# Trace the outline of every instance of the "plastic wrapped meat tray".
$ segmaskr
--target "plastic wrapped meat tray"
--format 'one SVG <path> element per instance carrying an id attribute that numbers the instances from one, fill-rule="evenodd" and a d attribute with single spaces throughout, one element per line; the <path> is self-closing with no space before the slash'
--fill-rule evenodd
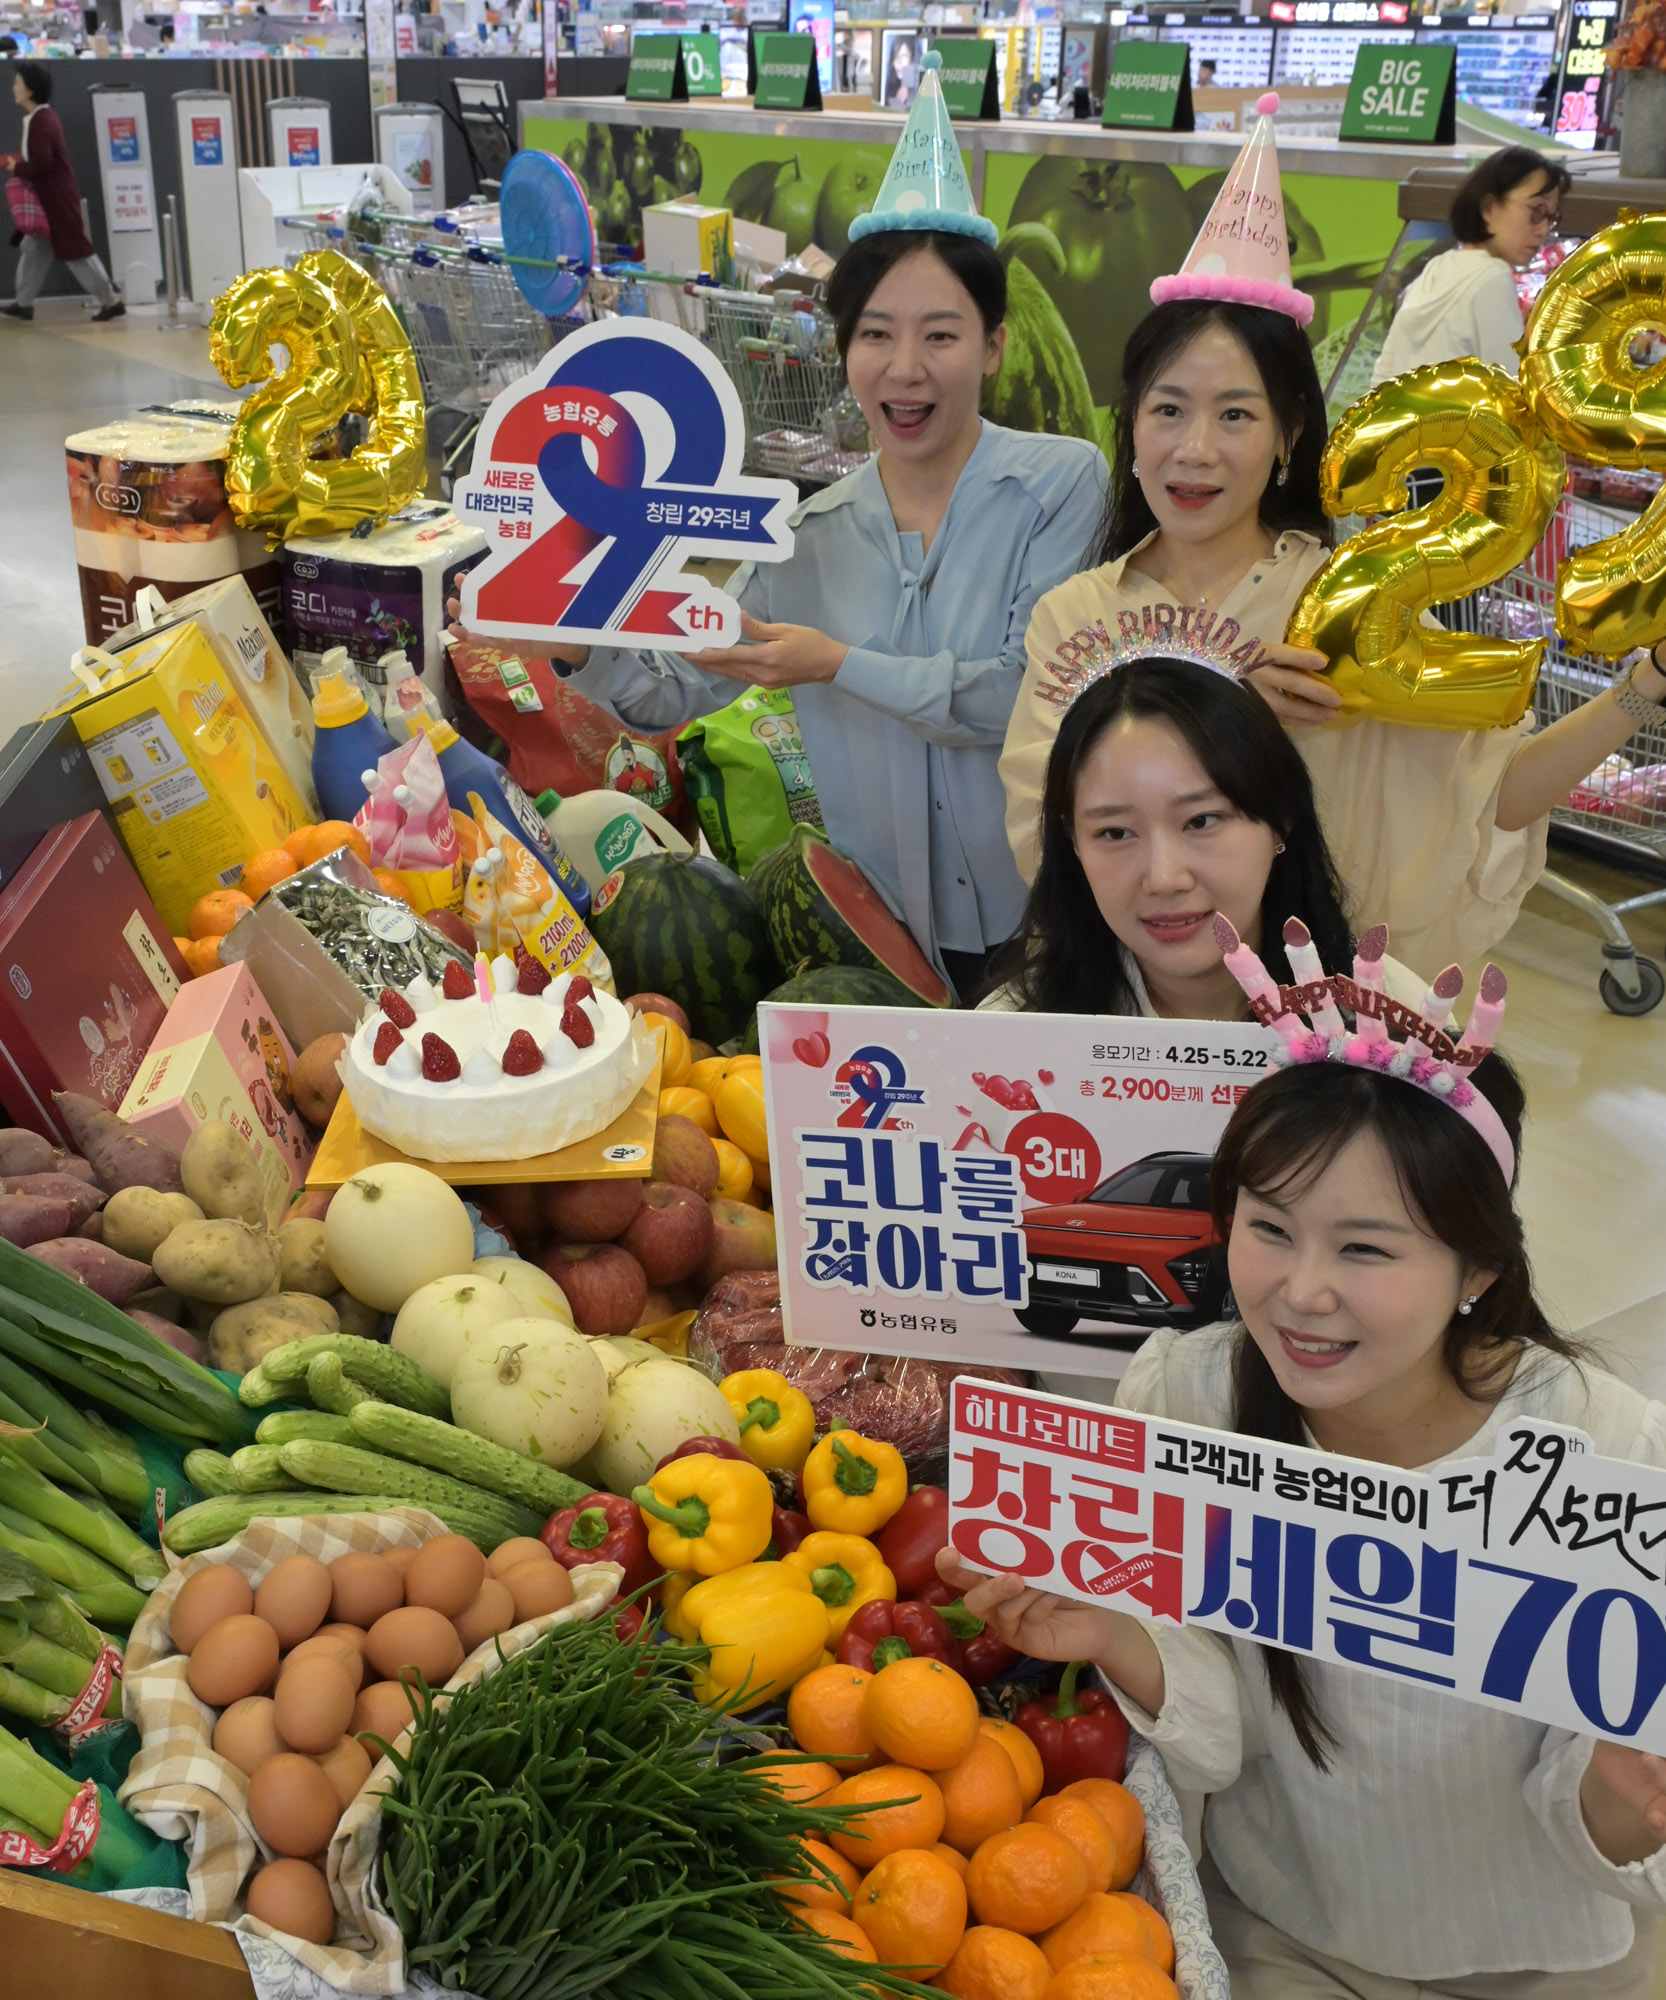
<path id="1" fill-rule="evenodd" d="M 1010 1386 L 1027 1386 L 1031 1378 L 1024 1371 L 938 1362 L 785 1343 L 778 1274 L 772 1271 L 733 1272 L 712 1286 L 690 1333 L 690 1357 L 716 1379 L 747 1368 L 772 1367 L 810 1397 L 819 1431 L 827 1429 L 835 1419 L 868 1437 L 889 1442 L 902 1453 L 915 1477 L 938 1480 L 946 1473 L 950 1420 L 949 1385 L 961 1374 Z"/>

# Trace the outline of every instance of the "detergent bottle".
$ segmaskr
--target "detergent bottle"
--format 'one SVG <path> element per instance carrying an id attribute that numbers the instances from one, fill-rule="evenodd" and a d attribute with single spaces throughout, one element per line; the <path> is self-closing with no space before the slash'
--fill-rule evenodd
<path id="1" fill-rule="evenodd" d="M 561 850 L 523 790 L 502 766 L 459 736 L 452 724 L 423 712 L 411 715 L 413 729 L 424 729 L 437 756 L 449 801 L 455 810 L 468 814 L 470 792 L 479 796 L 490 813 L 506 827 L 522 835 L 567 896 L 578 917 L 587 916 L 592 896 L 586 879 Z"/>
<path id="2" fill-rule="evenodd" d="M 385 726 L 370 710 L 364 691 L 339 671 L 325 671 L 321 665 L 312 700 L 315 734 L 311 765 L 314 785 L 324 818 L 351 821 L 366 802 L 363 772 L 374 768 L 383 754 L 397 747 Z"/>

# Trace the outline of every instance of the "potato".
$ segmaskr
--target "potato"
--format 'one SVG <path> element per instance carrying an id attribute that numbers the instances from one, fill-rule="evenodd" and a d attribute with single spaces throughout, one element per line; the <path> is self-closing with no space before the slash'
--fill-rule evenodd
<path id="1" fill-rule="evenodd" d="M 217 1314 L 204 1344 L 208 1365 L 231 1373 L 246 1374 L 270 1351 L 299 1339 L 340 1330 L 337 1316 L 328 1301 L 305 1293 L 284 1293 L 240 1303 Z"/>
<path id="2" fill-rule="evenodd" d="M 324 1246 L 324 1225 L 321 1220 L 289 1220 L 278 1230 L 276 1238 L 280 1256 L 280 1282 L 283 1291 L 309 1293 L 326 1300 L 340 1288 L 340 1282 L 328 1262 Z"/>
<path id="3" fill-rule="evenodd" d="M 385 1315 L 354 1297 L 343 1288 L 331 1294 L 330 1302 L 337 1313 L 342 1331 L 369 1339 L 382 1338 Z"/>
<path id="4" fill-rule="evenodd" d="M 149 1263 L 156 1250 L 179 1223 L 206 1219 L 197 1202 L 182 1194 L 164 1194 L 148 1188 L 128 1188 L 112 1196 L 104 1211 L 103 1244 L 123 1255 Z"/>
<path id="5" fill-rule="evenodd" d="M 180 1171 L 185 1190 L 209 1219 L 238 1219 L 257 1226 L 267 1221 L 267 1197 L 256 1154 L 242 1135 L 224 1121 L 210 1121 L 198 1127 L 188 1140 L 181 1156 Z"/>
<path id="6" fill-rule="evenodd" d="M 321 1036 L 308 1044 L 298 1057 L 290 1075 L 291 1088 L 301 1114 L 315 1127 L 322 1128 L 328 1124 L 344 1087 L 337 1068 L 346 1046 L 346 1036 L 339 1032 Z"/>
<path id="7" fill-rule="evenodd" d="M 157 1280 L 189 1299 L 227 1306 L 258 1298 L 276 1287 L 279 1274 L 279 1256 L 275 1237 L 238 1219 L 220 1218 L 180 1223 L 155 1252 L 152 1263 Z"/>

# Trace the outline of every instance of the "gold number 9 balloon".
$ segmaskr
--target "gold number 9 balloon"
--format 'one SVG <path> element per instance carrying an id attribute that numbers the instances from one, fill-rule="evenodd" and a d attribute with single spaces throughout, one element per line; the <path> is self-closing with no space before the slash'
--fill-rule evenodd
<path id="1" fill-rule="evenodd" d="M 232 387 L 263 383 L 246 401 L 231 437 L 226 473 L 228 503 L 242 528 L 265 528 L 273 541 L 336 532 L 388 515 L 422 490 L 426 430 L 421 395 L 409 342 L 381 289 L 339 253 L 309 253 L 294 270 L 267 269 L 246 273 L 216 300 L 211 325 L 211 355 L 221 376 Z M 350 409 L 373 417 L 374 437 L 346 459 L 313 456 Z M 272 345 L 285 347 L 289 366 L 273 381 Z"/>
<path id="2" fill-rule="evenodd" d="M 1345 413 L 1330 437 L 1321 467 L 1321 495 L 1326 514 L 1392 514 L 1348 540 L 1307 585 L 1287 628 L 1289 644 L 1318 649 L 1330 660 L 1327 676 L 1343 696 L 1343 720 L 1370 717 L 1409 725 L 1467 731 L 1509 725 L 1525 714 L 1543 651 L 1543 641 L 1523 644 L 1424 625 L 1426 607 L 1464 597 L 1503 575 L 1533 551 L 1554 511 L 1565 482 L 1565 461 L 1509 375 L 1472 359 L 1421 368 L 1379 386 Z M 1438 470 L 1445 482 L 1436 498 L 1406 513 L 1409 474 L 1426 466 Z"/>
<path id="3" fill-rule="evenodd" d="M 1666 470 L 1666 354 L 1641 367 L 1632 357 L 1633 342 L 1666 332 L 1666 216 L 1622 211 L 1620 221 L 1591 237 L 1551 274 L 1536 302 L 1523 345 L 1522 384 L 1547 432 L 1567 451 L 1614 468 Z M 1558 570 L 1556 629 L 1570 650 L 1617 657 L 1666 634 L 1666 495 L 1664 488 L 1641 517 L 1623 532 L 1566 558 Z"/>

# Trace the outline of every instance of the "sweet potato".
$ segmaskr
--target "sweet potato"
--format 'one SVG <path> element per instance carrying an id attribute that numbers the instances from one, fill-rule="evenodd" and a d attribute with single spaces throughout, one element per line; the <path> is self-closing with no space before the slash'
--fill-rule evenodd
<path id="1" fill-rule="evenodd" d="M 177 1325 L 182 1324 L 186 1318 L 187 1304 L 178 1294 L 163 1286 L 155 1285 L 135 1295 L 125 1308 L 131 1318 L 142 1311 L 152 1320 L 161 1320 Z"/>
<path id="2" fill-rule="evenodd" d="M 74 1093 L 53 1093 L 58 1112 L 79 1151 L 92 1166 L 99 1186 L 108 1194 L 129 1186 L 149 1186 L 163 1192 L 183 1192 L 178 1155 L 159 1139 L 136 1131 L 97 1100 Z"/>
<path id="3" fill-rule="evenodd" d="M 225 1306 L 241 1303 L 276 1290 L 279 1272 L 279 1255 L 275 1237 L 234 1218 L 186 1222 L 176 1228 L 156 1251 L 153 1260 L 156 1279 L 189 1299 Z"/>
<path id="4" fill-rule="evenodd" d="M 267 1220 L 267 1197 L 257 1156 L 247 1140 L 225 1121 L 209 1121 L 199 1126 L 188 1139 L 180 1160 L 180 1171 L 185 1191 L 209 1219 L 235 1219 L 259 1226 Z"/>
<path id="5" fill-rule="evenodd" d="M 21 1128 L 0 1130 L 0 1175 L 18 1175 L 51 1172 L 58 1166 L 59 1155 L 49 1141 L 40 1134 Z"/>
<path id="6" fill-rule="evenodd" d="M 69 1203 L 48 1197 L 20 1194 L 0 1194 L 0 1237 L 20 1248 L 71 1234 L 71 1208 Z"/>
<path id="7" fill-rule="evenodd" d="M 42 1197 L 63 1202 L 70 1210 L 69 1233 L 74 1233 L 88 1216 L 102 1208 L 105 1198 L 101 1190 L 71 1176 L 56 1172 L 5 1177 L 0 1186 L 5 1194 Z"/>
<path id="8" fill-rule="evenodd" d="M 70 1233 L 79 1238 L 95 1243 L 102 1244 L 104 1239 L 103 1228 L 103 1217 L 101 1211 L 95 1211 L 89 1215 L 76 1227 Z"/>
<path id="9" fill-rule="evenodd" d="M 128 1188 L 111 1196 L 103 1214 L 104 1228 L 102 1240 L 117 1252 L 148 1262 L 173 1229 L 183 1222 L 204 1219 L 202 1209 L 188 1196 L 181 1194 L 163 1194 L 148 1188 Z"/>
<path id="10" fill-rule="evenodd" d="M 97 1178 L 91 1163 L 75 1154 L 57 1155 L 55 1170 L 81 1180 L 91 1186 L 97 1186 Z"/>
<path id="11" fill-rule="evenodd" d="M 200 1363 L 204 1360 L 203 1344 L 194 1333 L 151 1312 L 129 1304 L 125 1309 L 129 1317 L 188 1358 Z"/>
<path id="12" fill-rule="evenodd" d="M 82 1283 L 114 1305 L 122 1306 L 153 1283 L 150 1267 L 97 1244 L 72 1236 L 53 1239 L 29 1246 L 27 1252 Z"/>

